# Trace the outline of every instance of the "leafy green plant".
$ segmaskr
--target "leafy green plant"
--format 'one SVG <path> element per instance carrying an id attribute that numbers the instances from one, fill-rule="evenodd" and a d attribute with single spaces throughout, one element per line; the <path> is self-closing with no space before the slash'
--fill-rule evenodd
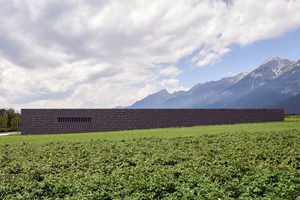
<path id="1" fill-rule="evenodd" d="M 192 136 L 170 137 L 159 138 L 155 137 L 150 137 L 116 140 L 91 139 L 87 141 L 64 141 L 32 143 L 28 142 L 7 144 L 0 144 L 0 199 L 200 199 L 233 199 L 237 198 L 256 199 L 262 198 L 296 199 L 300 194 L 300 155 L 299 151 L 300 145 L 300 132 L 296 129 L 268 132 L 267 131 L 251 132 L 244 131 L 215 134 L 201 134 Z"/>

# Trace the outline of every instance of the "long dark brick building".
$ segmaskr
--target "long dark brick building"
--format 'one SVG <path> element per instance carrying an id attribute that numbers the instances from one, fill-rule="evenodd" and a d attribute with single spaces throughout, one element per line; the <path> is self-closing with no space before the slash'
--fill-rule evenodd
<path id="1" fill-rule="evenodd" d="M 21 109 L 22 119 L 22 135 L 37 134 L 53 134 L 74 133 L 95 132 L 118 131 L 122 130 L 145 129 L 175 127 L 187 127 L 201 125 L 210 125 L 227 124 L 246 123 L 263 122 L 284 121 L 284 109 Z"/>

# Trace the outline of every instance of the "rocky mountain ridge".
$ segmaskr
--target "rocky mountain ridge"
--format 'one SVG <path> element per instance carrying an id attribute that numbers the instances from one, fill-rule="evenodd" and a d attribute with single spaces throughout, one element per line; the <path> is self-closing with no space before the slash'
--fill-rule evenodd
<path id="1" fill-rule="evenodd" d="M 200 83 L 196 85 L 188 91 L 181 91 L 171 94 L 166 90 L 162 90 L 156 93 L 152 94 L 128 107 L 131 108 L 261 108 L 270 107 L 290 98 L 300 93 L 300 59 L 297 61 L 291 61 L 277 57 L 272 57 L 256 68 L 256 69 L 249 73 L 245 72 L 232 77 L 223 78 L 217 81 L 212 81 L 204 83 L 205 84 Z"/>

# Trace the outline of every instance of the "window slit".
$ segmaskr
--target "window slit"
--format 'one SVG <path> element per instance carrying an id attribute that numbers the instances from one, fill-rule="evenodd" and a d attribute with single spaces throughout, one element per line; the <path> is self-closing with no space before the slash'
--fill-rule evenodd
<path id="1" fill-rule="evenodd" d="M 59 122 L 72 122 L 70 123 L 78 122 L 80 123 L 81 122 L 85 123 L 90 122 L 88 123 L 92 122 L 92 118 L 90 117 L 58 117 L 57 120 Z"/>

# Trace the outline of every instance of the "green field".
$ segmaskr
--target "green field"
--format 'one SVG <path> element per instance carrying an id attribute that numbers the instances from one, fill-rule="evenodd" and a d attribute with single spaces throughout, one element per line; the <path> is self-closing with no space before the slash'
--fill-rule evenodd
<path id="1" fill-rule="evenodd" d="M 38 135 L 26 136 L 16 135 L 0 137 L 0 199 L 219 199 L 300 199 L 300 118 L 294 116 L 285 118 L 284 122 L 189 127 L 115 132 L 54 135 Z"/>

